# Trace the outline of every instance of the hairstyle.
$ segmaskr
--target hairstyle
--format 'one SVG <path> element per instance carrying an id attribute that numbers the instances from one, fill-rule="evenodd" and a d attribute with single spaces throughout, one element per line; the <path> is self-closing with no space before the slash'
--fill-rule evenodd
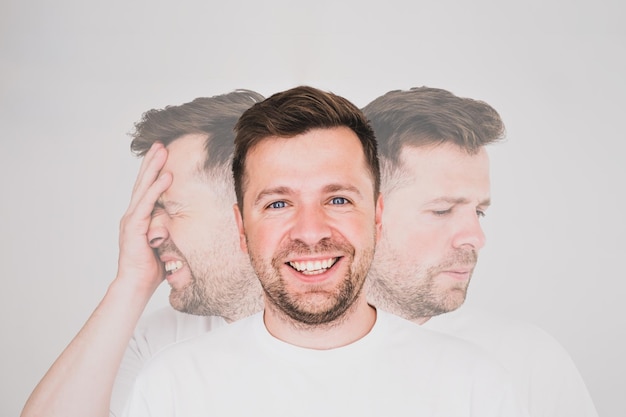
<path id="1" fill-rule="evenodd" d="M 376 99 L 362 109 L 370 121 L 378 137 L 380 155 L 397 162 L 403 146 L 420 146 L 453 143 L 471 154 L 477 153 L 481 147 L 504 138 L 504 125 L 498 113 L 491 106 L 484 102 L 467 98 L 458 97 L 446 90 L 426 87 L 417 87 L 407 91 L 397 90 L 391 91 Z"/>
<path id="2" fill-rule="evenodd" d="M 368 167 L 374 181 L 374 196 L 377 197 L 380 189 L 380 170 L 374 133 L 367 119 L 359 109 L 345 98 L 307 86 L 300 86 L 274 95 L 246 110 L 235 126 L 235 148 L 232 167 L 236 195 L 240 210 L 243 210 L 243 187 L 248 179 L 244 178 L 246 157 L 252 148 L 268 137 L 290 138 L 319 128 L 349 127 L 360 140 Z"/>
<path id="3" fill-rule="evenodd" d="M 237 90 L 230 93 L 211 97 L 201 97 L 185 104 L 174 106 L 168 106 L 163 109 L 153 109 L 144 113 L 140 121 L 135 124 L 135 130 L 132 134 L 131 150 L 139 156 L 144 156 L 154 142 L 161 142 L 166 146 L 180 137 L 189 134 L 197 134 L 206 135 L 205 149 L 207 153 L 203 169 L 209 171 L 229 166 L 234 146 L 234 125 L 243 112 L 256 103 L 261 101 L 265 98 L 258 93 L 248 90 Z"/>

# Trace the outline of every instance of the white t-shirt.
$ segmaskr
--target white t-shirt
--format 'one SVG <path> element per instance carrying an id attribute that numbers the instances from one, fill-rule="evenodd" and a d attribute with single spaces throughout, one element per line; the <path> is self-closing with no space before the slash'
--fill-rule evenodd
<path id="1" fill-rule="evenodd" d="M 352 416 L 506 417 L 528 416 L 520 409 L 507 374 L 491 357 L 475 346 L 459 339 L 421 328 L 401 318 L 379 311 L 373 329 L 358 341 L 336 349 L 316 350 L 298 347 L 276 339 L 266 330 L 261 313 L 197 337 L 167 347 L 150 360 L 139 375 L 124 415 L 133 417 L 210 416 L 236 417 L 245 416 L 313 417 Z"/>
<path id="2" fill-rule="evenodd" d="M 454 312 L 432 318 L 421 327 L 440 331 L 472 342 L 493 354 L 510 374 L 519 397 L 524 401 L 532 417 L 598 417 L 597 413 L 584 382 L 569 355 L 556 340 L 539 328 L 531 324 L 482 313 L 471 313 L 463 307 Z M 222 318 L 189 315 L 175 311 L 170 307 L 165 307 L 142 319 L 127 350 L 115 383 L 110 411 L 111 417 L 120 417 L 138 373 L 146 362 L 158 351 L 168 345 L 206 332 L 226 324 Z"/>
<path id="3" fill-rule="evenodd" d="M 136 328 L 132 338 L 127 348 L 114 384 L 110 408 L 110 417 L 120 417 L 131 392 L 137 376 L 147 361 L 163 348 L 174 343 L 209 332 L 227 324 L 223 318 L 214 316 L 197 316 L 179 312 L 170 307 L 164 307 L 141 319 Z"/>
<path id="4" fill-rule="evenodd" d="M 432 318 L 421 326 L 452 335 L 471 342 L 483 348 L 497 359 L 511 375 L 518 395 L 525 402 L 531 416 L 536 417 L 598 417 L 597 413 L 584 381 L 568 353 L 554 338 L 538 327 L 529 323 L 469 309 L 463 306 L 456 311 Z"/>

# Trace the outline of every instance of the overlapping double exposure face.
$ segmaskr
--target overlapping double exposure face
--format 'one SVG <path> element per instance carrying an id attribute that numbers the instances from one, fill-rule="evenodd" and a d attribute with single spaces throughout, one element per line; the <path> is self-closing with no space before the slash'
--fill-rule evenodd
<path id="1" fill-rule="evenodd" d="M 383 220 L 383 233 L 372 268 L 372 279 L 369 299 L 375 304 L 411 320 L 421 322 L 426 318 L 454 310 L 464 302 L 468 286 L 481 249 L 486 242 L 480 222 L 490 203 L 489 159 L 484 147 L 476 154 L 469 154 L 456 145 L 448 143 L 442 145 L 418 147 L 404 147 L 401 153 L 401 175 L 393 179 L 394 185 L 390 191 L 385 193 L 385 210 Z M 383 176 L 383 190 L 387 190 L 385 183 L 392 180 Z"/>
<path id="2" fill-rule="evenodd" d="M 232 216 L 232 205 L 235 198 L 227 166 L 223 175 L 208 175 L 203 167 L 206 156 L 205 144 L 206 135 L 187 135 L 173 141 L 167 146 L 168 158 L 161 172 L 172 172 L 173 183 L 160 197 L 154 209 L 148 236 L 151 245 L 164 265 L 166 279 L 171 287 L 170 303 L 176 310 L 199 315 L 218 315 L 229 319 L 243 311 L 252 312 L 262 307 L 261 290 L 245 255 L 239 250 L 236 224 Z"/>

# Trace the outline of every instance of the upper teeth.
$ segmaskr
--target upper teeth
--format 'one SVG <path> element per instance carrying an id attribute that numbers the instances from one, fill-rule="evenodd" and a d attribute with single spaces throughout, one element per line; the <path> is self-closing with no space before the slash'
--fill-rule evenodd
<path id="1" fill-rule="evenodd" d="M 290 261 L 289 264 L 291 266 L 299 272 L 308 273 L 322 272 L 322 271 L 331 267 L 337 260 L 337 258 L 330 258 L 325 260 L 307 261 L 304 262 Z"/>
<path id="2" fill-rule="evenodd" d="M 182 261 L 177 260 L 179 261 L 169 261 L 165 263 L 165 271 L 169 273 L 172 273 L 177 270 L 181 268 L 182 268 L 183 264 Z"/>

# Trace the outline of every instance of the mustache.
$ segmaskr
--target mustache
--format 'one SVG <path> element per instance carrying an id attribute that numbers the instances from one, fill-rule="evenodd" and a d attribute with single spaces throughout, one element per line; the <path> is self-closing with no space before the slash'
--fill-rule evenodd
<path id="1" fill-rule="evenodd" d="M 316 254 L 317 255 L 327 253 L 347 253 L 354 257 L 355 250 L 353 246 L 344 241 L 328 238 L 323 238 L 314 245 L 310 245 L 300 240 L 292 240 L 288 242 L 279 249 L 274 258 L 278 260 L 287 259 L 299 256 L 303 256 Z"/>
<path id="2" fill-rule="evenodd" d="M 165 253 L 171 253 L 181 258 L 184 258 L 183 254 L 180 251 L 177 247 L 170 239 L 166 240 L 160 245 L 155 249 L 158 256 L 160 256 Z"/>
<path id="3" fill-rule="evenodd" d="M 474 250 L 467 250 L 457 249 L 450 256 L 446 257 L 446 260 L 434 269 L 438 272 L 461 267 L 469 267 L 474 268 L 476 264 L 478 259 L 478 253 Z"/>

